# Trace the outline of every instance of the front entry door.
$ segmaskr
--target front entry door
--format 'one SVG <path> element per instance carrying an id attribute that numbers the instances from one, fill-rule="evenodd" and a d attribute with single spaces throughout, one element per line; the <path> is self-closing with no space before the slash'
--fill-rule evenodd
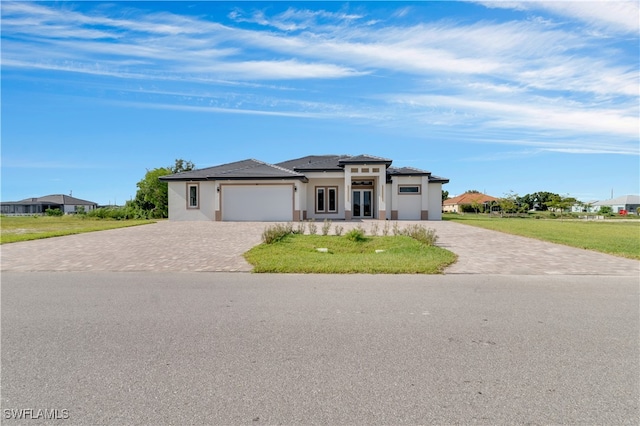
<path id="1" fill-rule="evenodd" d="M 353 201 L 352 214 L 353 217 L 366 218 L 373 218 L 373 203 L 372 190 L 353 190 L 352 197 Z"/>

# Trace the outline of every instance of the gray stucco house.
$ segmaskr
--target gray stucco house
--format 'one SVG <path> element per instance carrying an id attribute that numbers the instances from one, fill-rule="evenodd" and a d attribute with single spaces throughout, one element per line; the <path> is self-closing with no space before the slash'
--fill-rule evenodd
<path id="1" fill-rule="evenodd" d="M 613 213 L 618 213 L 622 211 L 626 211 L 630 214 L 637 214 L 638 210 L 640 207 L 640 195 L 626 195 L 611 199 L 594 202 L 592 205 L 595 211 L 599 211 L 602 206 L 611 206 Z"/>
<path id="2" fill-rule="evenodd" d="M 97 208 L 97 203 L 90 201 L 79 199 L 68 195 L 58 194 L 54 194 L 41 197 L 29 198 L 20 201 L 10 202 L 2 202 L 0 206 L 0 213 L 6 215 L 31 215 L 44 214 L 47 209 L 60 209 L 63 213 L 68 214 L 76 213 L 80 206 L 87 212 Z"/>
<path id="3" fill-rule="evenodd" d="M 399 220 L 440 220 L 442 216 L 442 185 L 450 181 L 446 178 L 435 176 L 431 172 L 408 167 L 397 168 L 391 166 L 393 160 L 369 155 L 313 155 L 274 164 L 269 164 L 255 159 L 251 159 L 160 177 L 162 181 L 169 182 L 169 220 L 216 221 L 295 221 L 311 219 L 322 220 L 384 219 Z"/>

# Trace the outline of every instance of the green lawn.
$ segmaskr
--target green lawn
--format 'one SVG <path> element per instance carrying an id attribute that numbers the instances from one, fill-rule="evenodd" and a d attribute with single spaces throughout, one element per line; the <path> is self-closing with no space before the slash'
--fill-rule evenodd
<path id="1" fill-rule="evenodd" d="M 610 254 L 640 260 L 640 221 L 624 220 L 601 220 L 597 221 L 522 218 L 508 218 L 490 217 L 480 214 L 472 214 L 458 215 L 450 214 L 444 215 L 444 219 L 479 227 L 566 245 Z"/>
<path id="2" fill-rule="evenodd" d="M 262 244 L 251 249 L 244 255 L 248 262 L 255 266 L 254 272 L 273 273 L 372 273 L 399 274 L 410 273 L 437 274 L 456 260 L 456 255 L 439 247 L 427 246 L 408 236 L 371 236 L 360 242 L 351 241 L 344 236 L 328 236 L 292 234 L 273 244 Z M 317 251 L 316 248 L 327 248 L 328 252 L 324 253 Z M 376 253 L 377 249 L 385 252 Z"/>
<path id="3" fill-rule="evenodd" d="M 155 221 L 145 220 L 112 220 L 106 219 L 84 218 L 79 215 L 66 215 L 57 217 L 53 216 L 6 216 L 0 217 L 0 244 L 8 243 L 60 236 L 125 227 L 153 223 Z"/>

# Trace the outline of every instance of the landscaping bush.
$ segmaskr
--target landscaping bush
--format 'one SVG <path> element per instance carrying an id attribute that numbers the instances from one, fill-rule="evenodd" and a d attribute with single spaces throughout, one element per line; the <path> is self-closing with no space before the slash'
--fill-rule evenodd
<path id="1" fill-rule="evenodd" d="M 327 219 L 325 219 L 323 223 L 322 230 L 322 235 L 324 236 L 328 235 L 329 232 L 331 227 L 331 220 Z"/>
<path id="2" fill-rule="evenodd" d="M 45 214 L 48 216 L 62 216 L 63 214 L 63 212 L 59 209 L 58 208 L 54 209 L 49 208 L 45 210 Z"/>
<path id="3" fill-rule="evenodd" d="M 311 235 L 315 235 L 317 232 L 317 226 L 314 219 L 310 219 L 308 224 L 309 234 Z"/>
<path id="4" fill-rule="evenodd" d="M 281 240 L 286 236 L 293 233 L 293 227 L 281 224 L 276 224 L 265 228 L 262 234 L 262 241 L 266 244 L 272 244 Z"/>
<path id="5" fill-rule="evenodd" d="M 434 246 L 437 240 L 437 236 L 435 230 L 427 228 L 422 225 L 412 224 L 403 229 L 401 233 L 414 239 L 428 246 Z"/>
<path id="6" fill-rule="evenodd" d="M 346 233 L 345 236 L 348 240 L 355 242 L 362 242 L 366 240 L 364 230 L 358 227 L 358 228 L 353 229 Z"/>
<path id="7" fill-rule="evenodd" d="M 336 236 L 341 236 L 344 228 L 342 226 L 338 225 L 336 225 L 334 229 L 334 232 Z"/>

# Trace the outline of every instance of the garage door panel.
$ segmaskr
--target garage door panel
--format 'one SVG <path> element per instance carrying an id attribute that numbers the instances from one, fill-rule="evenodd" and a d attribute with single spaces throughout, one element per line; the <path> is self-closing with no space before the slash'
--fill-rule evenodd
<path id="1" fill-rule="evenodd" d="M 230 185 L 222 187 L 222 219 L 230 221 L 289 221 L 293 220 L 293 188 L 289 185 Z"/>

